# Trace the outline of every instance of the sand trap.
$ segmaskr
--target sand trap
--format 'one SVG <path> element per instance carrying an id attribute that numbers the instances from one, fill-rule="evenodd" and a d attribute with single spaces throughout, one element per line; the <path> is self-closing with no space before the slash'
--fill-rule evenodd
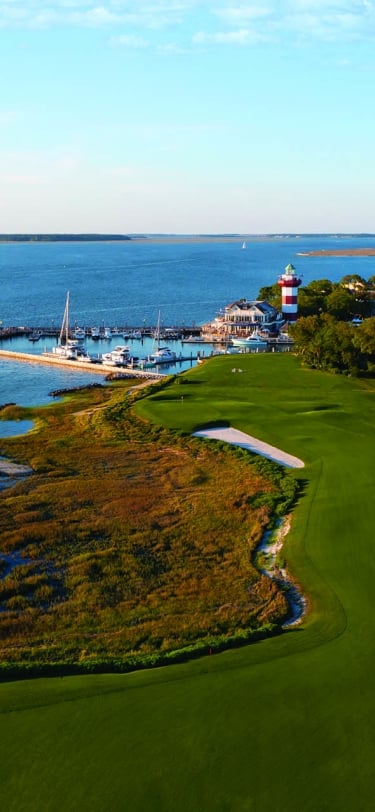
<path id="1" fill-rule="evenodd" d="M 195 436 L 221 440 L 247 449 L 263 456 L 287 467 L 300 468 L 304 468 L 304 462 L 300 459 L 240 431 L 233 428 L 217 427 L 200 431 L 194 433 Z"/>
<path id="2" fill-rule="evenodd" d="M 4 476 L 15 477 L 19 476 L 22 477 L 31 473 L 33 473 L 32 469 L 28 466 L 12 462 L 6 458 L 0 457 L 0 475 Z"/>

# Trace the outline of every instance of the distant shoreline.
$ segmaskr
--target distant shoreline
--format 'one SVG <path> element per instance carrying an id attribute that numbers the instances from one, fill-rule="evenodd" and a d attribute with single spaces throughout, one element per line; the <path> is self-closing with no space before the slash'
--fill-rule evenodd
<path id="1" fill-rule="evenodd" d="M 324 249 L 305 252 L 300 255 L 307 256 L 320 256 L 318 257 L 327 256 L 361 256 L 365 257 L 370 256 L 375 256 L 375 248 L 367 247 L 363 248 L 334 249 Z"/>
<path id="2" fill-rule="evenodd" d="M 72 242 L 89 243 L 102 242 L 100 243 L 118 242 L 130 244 L 135 243 L 168 244 L 231 243 L 241 243 L 245 240 L 250 243 L 261 242 L 281 242 L 291 239 L 305 238 L 322 239 L 329 237 L 337 237 L 343 239 L 359 239 L 371 237 L 375 237 L 375 234 L 365 233 L 356 234 L 304 233 L 226 234 L 133 234 L 123 235 L 119 234 L 79 233 L 75 234 L 69 233 L 37 233 L 31 234 L 0 234 L 0 244 L 21 243 L 68 243 Z M 330 256 L 341 255 L 353 256 L 357 255 L 370 256 L 375 255 L 375 248 L 364 248 L 340 249 L 322 249 L 300 253 L 305 256 Z"/>

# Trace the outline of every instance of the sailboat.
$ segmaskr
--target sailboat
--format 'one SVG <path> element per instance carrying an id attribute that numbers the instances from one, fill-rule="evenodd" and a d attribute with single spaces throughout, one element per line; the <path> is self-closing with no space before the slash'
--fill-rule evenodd
<path id="1" fill-rule="evenodd" d="M 174 363 L 176 360 L 176 353 L 167 347 L 160 347 L 160 311 L 159 309 L 157 327 L 155 335 L 156 343 L 156 348 L 152 354 L 150 354 L 147 360 L 153 365 L 155 364 L 168 363 Z"/>
<path id="2" fill-rule="evenodd" d="M 78 352 L 77 354 L 78 341 L 69 339 L 69 292 L 68 290 L 64 313 L 59 336 L 57 345 L 52 350 L 53 353 L 61 358 L 65 358 L 69 360 L 76 360 Z"/>
<path id="3" fill-rule="evenodd" d="M 243 241 L 242 246 L 242 250 L 246 250 L 247 246 L 246 241 Z"/>

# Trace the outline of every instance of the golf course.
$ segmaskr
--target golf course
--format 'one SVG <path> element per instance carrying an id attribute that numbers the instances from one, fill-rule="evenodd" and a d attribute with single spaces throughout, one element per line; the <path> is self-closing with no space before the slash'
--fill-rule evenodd
<path id="1" fill-rule="evenodd" d="M 370 812 L 374 805 L 375 732 L 373 675 L 375 626 L 373 599 L 375 576 L 374 428 L 375 420 L 375 380 L 328 373 L 304 367 L 289 352 L 215 357 L 159 387 L 149 387 L 132 406 L 140 419 L 185 435 L 214 426 L 233 427 L 302 460 L 306 466 L 289 472 L 301 485 L 282 553 L 284 561 L 306 599 L 307 610 L 301 622 L 274 637 L 176 665 L 122 674 L 99 674 L 5 681 L 0 684 L 1 759 L 0 764 L 0 799 L 3 812 L 257 812 Z M 200 443 L 216 443 L 201 437 Z"/>

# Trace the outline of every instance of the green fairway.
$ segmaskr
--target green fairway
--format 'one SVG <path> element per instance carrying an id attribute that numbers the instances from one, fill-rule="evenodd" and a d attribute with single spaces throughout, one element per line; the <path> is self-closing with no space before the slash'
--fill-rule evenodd
<path id="1" fill-rule="evenodd" d="M 302 368 L 295 357 L 285 354 L 214 358 L 136 404 L 137 414 L 173 429 L 189 432 L 213 423 L 233 426 L 304 460 L 306 467 L 292 473 L 304 484 L 304 492 L 294 512 L 291 530 L 283 550 L 290 571 L 298 578 L 309 601 L 309 612 L 301 625 L 275 638 L 177 666 L 123 675 L 101 675 L 14 682 L 0 685 L 2 809 L 8 812 L 80 811 L 183 812 L 366 812 L 373 809 L 375 756 L 373 668 L 375 626 L 372 595 L 375 577 L 374 426 L 375 381 L 353 379 Z"/>

